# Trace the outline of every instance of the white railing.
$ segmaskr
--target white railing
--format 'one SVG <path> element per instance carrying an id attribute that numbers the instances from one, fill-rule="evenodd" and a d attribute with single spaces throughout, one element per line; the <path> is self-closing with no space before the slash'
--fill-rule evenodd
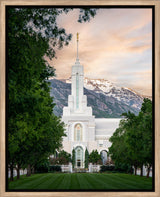
<path id="1" fill-rule="evenodd" d="M 148 171 L 147 167 L 143 166 L 143 176 L 146 176 Z M 138 168 L 137 171 L 137 175 L 140 175 L 141 173 L 141 169 Z M 149 177 L 152 177 L 152 167 L 150 170 Z M 135 173 L 135 168 L 134 171 Z"/>
<path id="2" fill-rule="evenodd" d="M 27 169 L 22 170 L 24 169 L 20 169 L 20 175 L 24 175 L 27 174 Z M 15 169 L 13 169 L 13 177 L 17 176 L 17 170 Z M 8 178 L 10 178 L 11 174 L 11 172 L 9 168 L 8 170 Z"/>
<path id="3" fill-rule="evenodd" d="M 91 162 L 89 165 L 89 172 L 99 172 L 100 170 L 100 166 L 102 165 L 93 165 Z"/>
<path id="4" fill-rule="evenodd" d="M 61 165 L 62 172 L 71 172 L 72 174 L 72 164 L 70 162 L 69 165 Z"/>

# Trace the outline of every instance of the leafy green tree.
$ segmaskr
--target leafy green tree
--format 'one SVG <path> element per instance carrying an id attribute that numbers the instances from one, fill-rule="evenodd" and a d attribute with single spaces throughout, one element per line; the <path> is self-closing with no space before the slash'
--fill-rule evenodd
<path id="1" fill-rule="evenodd" d="M 85 168 L 88 168 L 89 158 L 89 153 L 87 148 L 86 147 L 85 154 Z"/>
<path id="2" fill-rule="evenodd" d="M 126 120 L 124 128 L 126 132 L 126 137 L 125 139 L 128 151 L 128 157 L 130 157 L 131 163 L 134 167 L 135 171 L 135 176 L 137 172 L 137 168 L 143 166 L 142 153 L 142 143 L 143 145 L 142 138 L 142 134 L 139 129 L 139 123 L 140 121 L 139 116 L 136 116 L 132 113 L 128 112 L 123 114 L 125 116 Z"/>
<path id="3" fill-rule="evenodd" d="M 101 160 L 101 155 L 97 153 L 99 152 L 97 150 L 93 150 L 89 155 L 89 162 L 93 163 L 94 164 L 99 164 L 99 163 Z"/>
<path id="4" fill-rule="evenodd" d="M 62 164 L 68 164 L 70 161 L 71 163 L 71 154 L 63 150 L 61 151 L 60 151 L 58 155 L 58 160 L 60 158 L 64 158 L 65 162 L 63 163 L 61 161 Z M 60 162 L 59 162 L 59 163 L 60 163 Z"/>
<path id="5" fill-rule="evenodd" d="M 143 163 L 148 169 L 147 177 L 149 177 L 150 170 L 152 166 L 153 162 L 152 156 L 153 154 L 153 149 L 152 140 L 153 136 L 152 119 L 152 101 L 148 99 L 144 99 L 141 110 L 139 114 L 140 122 L 139 128 L 142 134 L 143 143 L 141 144 L 143 145 L 142 150 L 142 155 L 141 155 L 143 159 Z"/>
<path id="6" fill-rule="evenodd" d="M 72 152 L 72 161 L 73 169 L 75 166 L 75 158 L 76 160 L 75 155 L 75 149 L 73 149 Z"/>
<path id="7" fill-rule="evenodd" d="M 141 135 L 141 134 L 138 129 L 139 125 L 139 117 L 135 116 L 133 113 L 129 112 L 127 113 L 123 113 L 123 117 L 124 115 L 125 119 L 121 120 L 119 127 L 110 139 L 110 140 L 112 143 L 111 147 L 109 149 L 110 155 L 111 153 L 112 158 L 115 162 L 116 165 L 118 165 L 118 163 L 128 164 L 135 167 L 135 174 L 136 176 L 137 168 L 144 164 L 141 158 L 142 151 L 141 153 L 142 148 Z"/>
<path id="8" fill-rule="evenodd" d="M 141 110 L 138 116 L 135 116 L 134 114 L 130 112 L 122 114 L 124 118 L 124 119 L 120 121 L 120 123 L 119 127 L 114 133 L 110 140 L 112 143 L 111 147 L 109 148 L 109 152 L 111 156 L 115 163 L 116 164 L 121 163 L 126 164 L 124 165 L 129 164 L 130 166 L 134 166 L 135 172 L 135 176 L 136 174 L 137 168 L 140 167 L 141 169 L 141 177 L 143 174 L 143 165 L 146 165 L 148 168 L 148 172 L 147 177 L 149 176 L 149 172 L 152 165 L 152 102 L 148 99 L 144 99 Z"/>
<path id="9" fill-rule="evenodd" d="M 31 170 L 38 161 L 52 153 L 61 146 L 62 138 L 64 135 L 63 123 L 58 118 L 53 115 L 53 106 L 54 108 L 53 100 L 50 96 L 49 91 L 49 84 L 47 80 L 50 76 L 55 76 L 55 71 L 47 62 L 44 57 L 49 57 L 51 60 L 55 55 L 55 48 L 61 49 L 64 45 L 68 45 L 72 37 L 72 34 L 67 34 L 63 28 L 59 28 L 56 21 L 58 16 L 63 13 L 67 13 L 73 9 L 39 8 L 16 8 L 8 7 L 6 12 L 8 17 L 7 26 L 8 33 L 7 36 L 7 45 L 8 51 L 7 55 L 8 75 L 8 91 L 9 95 L 8 112 L 8 164 L 11 169 L 11 180 L 13 180 L 13 167 L 17 166 L 18 172 L 22 165 L 28 165 L 28 171 L 27 175 L 31 175 Z M 90 9 L 86 8 L 80 10 L 79 22 L 88 21 L 96 14 L 95 9 Z"/>
<path id="10" fill-rule="evenodd" d="M 120 122 L 119 126 L 113 134 L 110 139 L 109 139 L 112 144 L 110 148 L 109 149 L 109 153 L 111 157 L 115 164 L 116 165 L 118 165 L 118 163 L 131 164 L 131 157 L 130 157 L 125 139 L 126 138 L 126 134 L 124 129 L 125 121 L 123 118 Z"/>
<path id="11" fill-rule="evenodd" d="M 65 157 L 69 163 L 71 160 L 71 154 L 63 150 L 59 152 L 58 157 Z"/>

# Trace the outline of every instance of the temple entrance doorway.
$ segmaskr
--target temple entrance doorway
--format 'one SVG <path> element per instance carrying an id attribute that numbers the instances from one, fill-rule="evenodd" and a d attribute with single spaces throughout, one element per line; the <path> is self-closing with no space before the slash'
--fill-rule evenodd
<path id="1" fill-rule="evenodd" d="M 83 157 L 83 148 L 81 146 L 77 146 L 79 147 L 76 147 L 75 151 L 76 155 L 75 153 L 76 158 L 75 156 L 76 162 L 74 163 L 76 163 L 75 167 L 78 168 L 83 168 L 84 166 L 83 162 L 84 164 Z"/>
<path id="2" fill-rule="evenodd" d="M 107 159 L 107 151 L 106 150 L 102 150 L 100 154 L 101 154 L 101 157 L 103 165 L 106 165 Z"/>

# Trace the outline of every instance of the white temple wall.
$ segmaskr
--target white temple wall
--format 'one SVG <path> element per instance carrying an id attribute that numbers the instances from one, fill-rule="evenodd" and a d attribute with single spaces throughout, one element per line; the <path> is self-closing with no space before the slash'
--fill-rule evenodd
<path id="1" fill-rule="evenodd" d="M 95 127 L 89 127 L 88 129 L 88 133 L 89 137 L 88 135 L 88 141 L 95 141 Z"/>
<path id="2" fill-rule="evenodd" d="M 72 153 L 71 150 L 71 143 L 70 143 L 67 141 L 63 141 L 62 146 L 63 144 L 63 148 L 62 149 L 67 152 L 71 154 Z"/>
<path id="3" fill-rule="evenodd" d="M 88 144 L 88 148 L 89 154 L 94 150 L 98 149 L 97 148 L 97 142 L 95 141 L 89 141 Z"/>

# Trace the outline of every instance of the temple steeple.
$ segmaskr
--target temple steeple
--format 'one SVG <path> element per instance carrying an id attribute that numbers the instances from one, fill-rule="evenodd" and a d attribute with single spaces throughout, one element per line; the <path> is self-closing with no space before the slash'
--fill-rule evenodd
<path id="1" fill-rule="evenodd" d="M 77 48 L 76 61 L 74 65 L 72 66 L 71 79 L 72 80 L 71 87 L 71 95 L 69 95 L 68 100 L 68 109 L 67 107 L 63 109 L 63 115 L 68 114 L 69 114 L 74 116 L 75 114 L 78 115 L 84 116 L 92 115 L 92 109 L 91 107 L 87 107 L 87 98 L 85 94 L 84 96 L 84 70 L 82 65 L 80 64 L 79 59 L 79 53 L 78 49 L 79 39 L 79 33 L 76 34 Z"/>

